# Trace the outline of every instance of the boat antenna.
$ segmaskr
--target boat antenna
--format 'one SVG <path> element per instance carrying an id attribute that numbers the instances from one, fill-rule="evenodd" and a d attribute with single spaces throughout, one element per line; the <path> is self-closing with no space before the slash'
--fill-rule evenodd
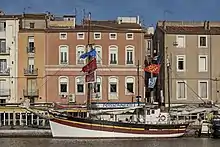
<path id="1" fill-rule="evenodd" d="M 86 52 L 88 52 L 90 48 L 91 50 L 92 46 L 90 43 L 90 33 L 91 19 L 91 12 L 89 12 L 87 21 L 88 27 L 87 33 L 88 35 L 88 43 L 86 48 Z M 90 110 L 91 106 L 91 95 L 92 83 L 88 82 L 88 86 L 87 97 L 87 110 Z M 90 61 L 91 59 L 90 55 L 87 59 L 87 65 Z"/>

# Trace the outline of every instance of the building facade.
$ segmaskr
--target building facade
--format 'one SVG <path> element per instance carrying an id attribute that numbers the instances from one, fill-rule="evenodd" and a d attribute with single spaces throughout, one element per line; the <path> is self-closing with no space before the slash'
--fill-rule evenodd
<path id="1" fill-rule="evenodd" d="M 12 15 L 6 15 L 2 12 L 1 14 L 0 12 L 0 104 L 9 103 L 15 103 L 17 99 L 16 94 L 17 96 L 16 86 L 17 88 L 17 76 L 18 78 L 17 71 L 17 65 L 18 55 L 17 57 L 18 49 L 18 37 L 19 25 L 19 21 L 17 17 Z"/>
<path id="2" fill-rule="evenodd" d="M 96 94 L 93 87 L 92 99 L 92 103 L 108 103 L 131 102 L 136 102 L 136 97 L 138 93 L 137 66 L 139 59 L 140 71 L 140 85 L 139 90 L 142 97 L 139 101 L 144 101 L 143 97 L 144 93 L 144 72 L 143 72 L 145 53 L 144 33 L 136 17 L 130 18 L 121 17 L 117 20 L 111 21 L 91 21 L 90 43 L 92 43 L 97 52 L 97 57 L 96 57 L 98 68 L 96 74 Z M 81 25 L 75 25 L 75 16 L 65 16 L 61 18 L 52 18 L 53 21 L 48 23 L 49 24 L 47 37 L 48 39 L 48 45 L 46 49 L 46 77 L 49 79 L 46 84 L 46 97 L 48 98 L 48 102 L 54 102 L 82 104 L 86 104 L 87 94 L 87 87 L 85 81 L 85 75 L 82 71 L 81 73 L 82 67 L 86 65 L 86 61 L 79 58 L 81 54 L 85 53 L 87 51 L 88 37 L 88 25 L 86 21 Z M 62 27 L 58 25 L 62 23 Z"/>
<path id="3" fill-rule="evenodd" d="M 220 22 L 212 22 L 206 21 L 202 22 L 176 21 L 175 22 L 169 21 L 158 21 L 155 35 L 155 39 L 160 41 L 159 46 L 159 54 L 163 56 L 163 62 L 161 66 L 160 82 L 163 87 L 166 103 L 168 102 L 169 92 L 170 96 L 171 103 L 175 104 L 188 103 L 201 103 L 205 101 L 211 101 L 215 103 L 219 103 L 220 77 L 220 68 L 218 67 L 220 50 L 219 52 L 220 26 Z M 168 79 L 170 84 L 169 89 L 168 88 Z M 169 65 L 169 69 L 168 71 L 167 65 Z"/>
<path id="4" fill-rule="evenodd" d="M 45 55 L 46 45 L 47 39 L 45 34 L 45 30 L 47 27 L 47 15 L 45 14 L 24 14 L 19 17 L 20 21 L 19 22 L 20 26 L 19 35 L 18 33 L 19 38 L 18 45 L 19 50 L 18 51 L 18 83 L 17 92 L 18 102 L 22 101 L 26 98 L 30 99 L 30 103 L 35 103 L 46 102 L 45 91 L 45 83 L 47 79 L 45 77 L 45 67 L 44 69 L 45 61 Z"/>

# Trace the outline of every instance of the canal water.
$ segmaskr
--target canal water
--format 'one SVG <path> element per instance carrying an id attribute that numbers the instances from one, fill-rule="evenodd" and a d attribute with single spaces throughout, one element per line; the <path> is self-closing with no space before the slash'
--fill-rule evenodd
<path id="1" fill-rule="evenodd" d="M 204 138 L 178 138 L 172 139 L 168 138 L 160 139 L 142 139 L 127 140 L 123 140 L 101 139 L 94 139 L 90 140 L 86 139 L 65 139 L 43 138 L 0 138 L 0 147 L 220 147 L 220 139 Z"/>

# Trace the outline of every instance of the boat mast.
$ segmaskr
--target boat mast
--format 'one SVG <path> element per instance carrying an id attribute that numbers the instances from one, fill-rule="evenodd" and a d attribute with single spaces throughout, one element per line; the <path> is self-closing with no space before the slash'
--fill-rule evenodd
<path id="1" fill-rule="evenodd" d="M 88 39 L 88 43 L 86 49 L 87 51 L 86 52 L 90 51 L 88 50 L 92 48 L 92 45 L 90 43 L 90 33 L 91 19 L 91 12 L 89 12 L 88 17 L 87 24 L 88 22 L 88 28 L 87 32 L 88 36 L 87 35 Z M 91 108 L 91 95 L 92 83 L 88 82 L 88 86 L 87 97 L 87 110 L 90 110 Z M 92 57 L 88 57 L 87 60 L 87 64 L 90 62 L 91 58 Z"/>
<path id="2" fill-rule="evenodd" d="M 138 81 L 137 82 L 138 86 L 138 90 L 137 88 L 138 92 L 138 97 L 137 101 L 138 103 L 138 107 L 140 104 L 140 99 L 139 101 L 140 97 L 140 86 L 139 82 L 140 84 L 139 80 L 140 81 L 139 68 L 139 59 L 138 61 L 137 69 L 137 73 Z"/>
<path id="3" fill-rule="evenodd" d="M 170 65 L 169 56 L 167 52 L 168 47 L 166 47 L 167 61 L 166 68 L 167 66 L 167 77 L 168 81 L 167 79 L 168 93 L 168 113 L 170 110 Z"/>

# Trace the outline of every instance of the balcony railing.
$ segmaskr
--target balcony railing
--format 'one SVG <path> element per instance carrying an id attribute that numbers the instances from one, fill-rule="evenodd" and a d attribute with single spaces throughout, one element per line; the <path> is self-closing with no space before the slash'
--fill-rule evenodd
<path id="1" fill-rule="evenodd" d="M 9 89 L 0 89 L 0 97 L 6 97 L 11 95 L 11 90 Z"/>
<path id="2" fill-rule="evenodd" d="M 10 50 L 6 48 L 0 48 L 0 55 L 9 55 L 10 54 Z"/>
<path id="3" fill-rule="evenodd" d="M 35 47 L 27 47 L 27 53 L 35 53 Z"/>
<path id="4" fill-rule="evenodd" d="M 26 97 L 38 97 L 39 95 L 39 89 L 23 89 L 23 96 Z"/>
<path id="5" fill-rule="evenodd" d="M 10 74 L 10 68 L 5 68 L 7 69 L 0 69 L 0 76 L 9 76 Z"/>
<path id="6" fill-rule="evenodd" d="M 28 69 L 24 69 L 24 75 L 27 76 L 37 76 L 38 74 L 38 68 L 33 68 L 35 69 L 26 68 Z"/>

